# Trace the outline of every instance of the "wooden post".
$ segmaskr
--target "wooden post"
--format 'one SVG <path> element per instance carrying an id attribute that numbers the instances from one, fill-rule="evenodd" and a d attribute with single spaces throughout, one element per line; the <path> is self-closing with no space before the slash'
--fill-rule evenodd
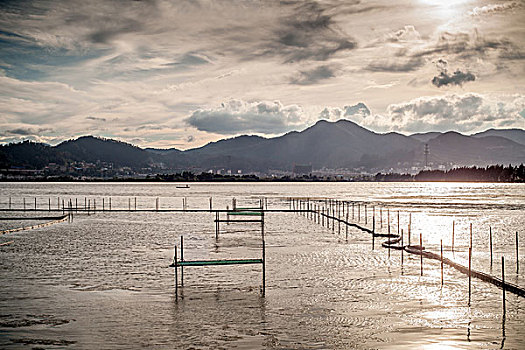
<path id="1" fill-rule="evenodd" d="M 365 225 L 367 225 L 367 204 L 364 205 L 365 211 Z"/>
<path id="2" fill-rule="evenodd" d="M 34 209 L 36 212 L 37 208 L 37 200 L 35 196 L 34 201 Z"/>
<path id="3" fill-rule="evenodd" d="M 84 206 L 84 210 L 88 209 L 87 208 L 87 199 L 85 196 Z"/>
<path id="4" fill-rule="evenodd" d="M 262 246 L 263 244 L 262 251 L 262 260 L 263 260 L 262 264 L 262 268 L 263 288 L 263 296 L 265 296 L 265 243 L 264 224 L 264 211 L 262 211 L 261 214 L 261 226 Z"/>
<path id="5" fill-rule="evenodd" d="M 403 267 L 404 257 L 404 232 L 405 231 L 401 230 L 401 267 Z"/>
<path id="6" fill-rule="evenodd" d="M 324 226 L 325 210 L 325 209 L 323 206 L 322 210 L 321 221 L 323 228 Z"/>
<path id="7" fill-rule="evenodd" d="M 354 220 L 354 207 L 355 203 L 353 201 L 352 203 L 352 220 Z"/>
<path id="8" fill-rule="evenodd" d="M 502 255 L 501 259 L 502 263 L 501 269 L 502 273 L 502 293 L 503 299 L 502 297 L 503 307 L 503 315 L 507 314 L 506 313 L 505 286 L 505 269 L 504 258 Z"/>
<path id="9" fill-rule="evenodd" d="M 174 269 L 175 285 L 176 299 L 178 299 L 178 288 L 177 263 L 177 247 L 175 244 L 174 251 Z"/>
<path id="10" fill-rule="evenodd" d="M 210 197 L 209 200 L 209 209 L 211 213 L 212 210 L 212 197 Z"/>
<path id="11" fill-rule="evenodd" d="M 440 246 L 441 256 L 440 261 L 441 259 L 441 285 L 442 287 L 444 283 L 444 279 L 443 266 L 444 266 L 443 261 L 443 242 L 441 238 L 440 242 Z"/>
<path id="12" fill-rule="evenodd" d="M 109 209 L 111 212 L 112 208 L 112 199 L 113 198 L 109 197 Z"/>
<path id="13" fill-rule="evenodd" d="M 468 277 L 468 306 L 472 305 L 471 304 L 471 270 L 472 252 L 472 247 L 469 247 L 469 267 L 468 272 L 469 270 Z"/>
<path id="14" fill-rule="evenodd" d="M 219 217 L 219 213 L 217 210 L 216 215 L 216 220 L 215 220 L 216 222 L 215 226 L 216 232 L 216 239 L 218 239 L 219 231 L 219 221 L 218 223 Z"/>
<path id="15" fill-rule="evenodd" d="M 91 201 L 89 198 L 87 207 L 88 217 L 90 214 L 90 208 L 91 204 L 90 206 L 91 202 Z"/>
<path id="16" fill-rule="evenodd" d="M 12 202 L 11 195 L 9 198 L 9 210 L 11 210 Z"/>
<path id="17" fill-rule="evenodd" d="M 360 222 L 360 203 L 358 203 L 358 216 L 357 221 Z"/>
<path id="18" fill-rule="evenodd" d="M 185 261 L 184 260 L 183 253 L 183 236 L 181 236 L 181 262 Z M 184 278 L 183 267 L 181 264 L 181 287 L 185 286 L 184 285 Z"/>
<path id="19" fill-rule="evenodd" d="M 93 212 L 97 211 L 96 210 L 96 200 L 94 197 L 93 202 Z"/>
<path id="20" fill-rule="evenodd" d="M 51 200 L 52 199 L 48 198 L 48 211 L 51 211 Z"/>
<path id="21" fill-rule="evenodd" d="M 420 262 L 421 276 L 423 276 L 423 250 L 422 239 L 422 235 L 420 232 L 420 247 L 421 253 L 420 258 Z"/>
<path id="22" fill-rule="evenodd" d="M 103 204 L 102 208 L 102 211 L 105 211 L 105 199 L 103 196 L 102 201 L 102 206 Z"/>
<path id="23" fill-rule="evenodd" d="M 516 273 L 520 272 L 520 258 L 518 250 L 518 231 L 516 231 Z"/>
<path id="24" fill-rule="evenodd" d="M 75 212 L 78 213 L 78 200 L 79 199 L 75 198 Z"/>
<path id="25" fill-rule="evenodd" d="M 128 197 L 128 211 L 131 211 L 131 199 L 132 198 Z"/>
<path id="26" fill-rule="evenodd" d="M 380 207 L 380 227 L 382 230 L 383 226 L 382 213 L 382 207 Z"/>
<path id="27" fill-rule="evenodd" d="M 349 226 L 348 224 L 349 214 L 347 209 L 346 214 L 346 240 L 348 240 L 348 228 Z"/>
<path id="28" fill-rule="evenodd" d="M 472 227 L 472 223 L 470 223 L 470 245 L 469 245 L 471 249 L 473 246 L 472 242 L 473 240 Z"/>
<path id="29" fill-rule="evenodd" d="M 490 226 L 489 229 L 489 237 L 490 255 L 490 265 L 492 269 L 493 261 L 493 253 L 492 234 L 492 230 Z"/>
<path id="30" fill-rule="evenodd" d="M 373 213 L 372 217 L 373 221 L 372 219 L 373 228 L 372 231 L 375 232 L 375 204 L 372 208 L 372 215 Z"/>
<path id="31" fill-rule="evenodd" d="M 340 206 L 338 206 L 337 214 L 338 218 L 338 234 L 342 233 L 341 232 L 341 225 L 340 210 Z"/>
<path id="32" fill-rule="evenodd" d="M 24 196 L 23 201 L 23 209 L 25 212 L 26 208 L 26 201 Z"/>
<path id="33" fill-rule="evenodd" d="M 411 213 L 409 213 L 409 217 L 408 232 L 408 243 L 410 246 L 411 242 L 411 220 L 412 222 L 411 217 Z"/>
<path id="34" fill-rule="evenodd" d="M 134 209 L 136 212 L 137 208 L 137 199 L 138 198 L 134 197 Z"/>
<path id="35" fill-rule="evenodd" d="M 397 221 L 398 219 L 397 231 L 398 237 L 400 233 L 400 213 L 398 209 L 397 214 Z"/>

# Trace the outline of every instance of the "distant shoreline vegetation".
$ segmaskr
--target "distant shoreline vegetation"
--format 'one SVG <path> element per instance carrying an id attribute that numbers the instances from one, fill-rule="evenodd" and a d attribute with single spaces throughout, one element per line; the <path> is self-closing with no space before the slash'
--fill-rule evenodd
<path id="1" fill-rule="evenodd" d="M 96 177 L 90 178 L 80 178 L 67 175 L 59 176 L 49 176 L 17 178 L 1 178 L 1 182 L 475 182 L 498 183 L 525 183 L 525 165 L 515 166 L 492 165 L 485 167 L 460 167 L 447 170 L 424 170 L 415 175 L 394 173 L 370 175 L 364 175 L 358 179 L 344 179 L 335 175 L 322 177 L 314 175 L 283 176 L 261 177 L 254 175 L 233 175 L 215 174 L 204 172 L 197 174 L 187 171 L 179 173 L 149 175 L 144 178 L 121 177 L 103 178 Z"/>

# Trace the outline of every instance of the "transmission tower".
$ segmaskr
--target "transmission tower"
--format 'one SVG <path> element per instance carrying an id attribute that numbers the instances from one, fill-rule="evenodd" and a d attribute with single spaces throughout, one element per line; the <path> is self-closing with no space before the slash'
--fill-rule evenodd
<path id="1" fill-rule="evenodd" d="M 425 163 L 425 167 L 428 167 L 428 158 L 430 151 L 429 153 L 429 148 L 428 143 L 425 143 L 424 148 Z"/>

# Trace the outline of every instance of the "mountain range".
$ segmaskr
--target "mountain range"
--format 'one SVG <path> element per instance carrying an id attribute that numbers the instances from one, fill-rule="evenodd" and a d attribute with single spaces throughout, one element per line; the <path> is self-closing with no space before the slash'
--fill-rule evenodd
<path id="1" fill-rule="evenodd" d="M 407 136 L 393 132 L 381 134 L 368 130 L 349 120 L 340 120 L 336 122 L 322 120 L 302 131 L 293 131 L 279 137 L 269 138 L 245 135 L 213 142 L 201 147 L 187 150 L 142 148 L 123 142 L 90 136 L 84 136 L 74 140 L 69 140 L 54 146 L 31 142 L 24 142 L 0 146 L 0 168 L 24 167 L 30 169 L 41 169 L 51 163 L 62 165 L 76 163 L 110 164 L 114 167 L 128 167 L 136 171 L 146 168 L 168 171 L 202 171 L 223 169 L 240 170 L 244 172 L 266 172 L 270 170 L 291 171 L 296 164 L 311 165 L 314 170 L 323 168 L 336 169 L 341 168 L 374 171 L 425 166 L 424 148 L 428 145 L 428 163 L 433 166 L 485 166 L 491 164 L 520 164 L 525 162 L 525 131 L 520 129 L 492 129 L 469 136 L 454 132 L 441 132 L 420 133 Z"/>

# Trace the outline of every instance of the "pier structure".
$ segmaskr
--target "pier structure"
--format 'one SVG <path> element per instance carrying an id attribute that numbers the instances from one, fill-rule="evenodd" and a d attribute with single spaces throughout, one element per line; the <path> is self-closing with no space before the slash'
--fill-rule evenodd
<path id="1" fill-rule="evenodd" d="M 216 211 L 215 222 L 215 238 L 219 239 L 220 223 L 260 223 L 261 239 L 261 258 L 217 259 L 219 260 L 184 260 L 184 253 L 183 236 L 180 237 L 180 259 L 177 254 L 177 247 L 175 244 L 173 263 L 168 266 L 174 268 L 175 287 L 176 299 L 178 299 L 179 293 L 179 287 L 178 268 L 180 268 L 180 286 L 184 287 L 184 267 L 228 266 L 237 265 L 262 264 L 262 285 L 261 289 L 263 298 L 265 296 L 266 278 L 266 272 L 265 267 L 266 258 L 264 210 L 264 203 L 262 200 L 259 207 L 236 207 L 235 202 L 232 210 L 225 211 L 226 219 L 221 218 L 219 211 Z M 250 218 L 246 219 L 242 218 L 237 219 L 237 217 L 246 217 L 246 216 L 258 218 Z M 234 218 L 230 218 L 232 215 Z"/>

